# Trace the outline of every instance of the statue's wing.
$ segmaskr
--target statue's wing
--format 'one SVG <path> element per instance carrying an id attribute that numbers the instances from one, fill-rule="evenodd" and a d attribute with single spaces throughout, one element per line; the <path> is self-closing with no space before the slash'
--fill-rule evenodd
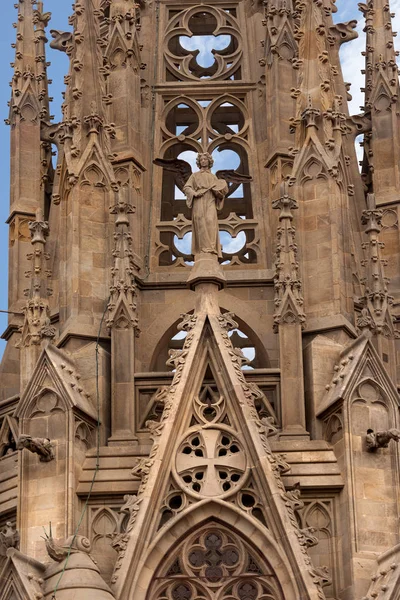
<path id="1" fill-rule="evenodd" d="M 181 159 L 167 159 L 155 158 L 153 163 L 164 168 L 165 169 L 174 173 L 175 177 L 176 184 L 181 191 L 192 173 L 191 165 L 187 162 Z"/>
<path id="2" fill-rule="evenodd" d="M 253 178 L 249 175 L 242 174 L 232 169 L 227 169 L 225 170 L 220 170 L 216 172 L 216 176 L 220 179 L 224 179 L 229 183 L 239 184 L 251 182 Z"/>

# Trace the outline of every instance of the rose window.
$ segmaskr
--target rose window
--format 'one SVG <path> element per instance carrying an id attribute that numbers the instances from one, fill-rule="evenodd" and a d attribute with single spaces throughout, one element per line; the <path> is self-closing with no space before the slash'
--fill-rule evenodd
<path id="1" fill-rule="evenodd" d="M 175 468 L 175 476 L 180 486 L 190 493 L 199 494 L 206 497 L 214 497 L 228 495 L 233 492 L 244 483 L 246 468 L 246 458 L 241 445 L 235 436 L 221 429 L 213 429 L 209 428 L 193 433 L 182 442 L 177 453 Z"/>

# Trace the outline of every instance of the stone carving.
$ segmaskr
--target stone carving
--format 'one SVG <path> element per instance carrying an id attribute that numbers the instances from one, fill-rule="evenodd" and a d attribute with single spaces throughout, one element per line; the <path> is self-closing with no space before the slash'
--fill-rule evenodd
<path id="1" fill-rule="evenodd" d="M 259 420 L 258 425 L 259 428 L 261 433 L 262 433 L 267 437 L 271 437 L 276 435 L 279 433 L 279 429 L 276 426 L 275 422 L 275 418 L 271 416 L 267 416 L 269 417 L 263 417 Z"/>
<path id="2" fill-rule="evenodd" d="M 228 183 L 242 183 L 252 181 L 250 176 L 240 174 L 233 170 L 221 170 L 214 175 L 211 171 L 214 162 L 212 156 L 208 153 L 198 153 L 197 160 L 198 172 L 192 173 L 191 166 L 185 161 L 178 159 L 155 159 L 154 163 L 174 173 L 177 185 L 184 193 L 187 199 L 187 205 L 192 211 L 192 243 L 191 254 L 195 256 L 201 254 L 212 254 L 222 257 L 218 223 L 218 211 L 223 208 L 225 197 L 229 190 Z"/>
<path id="3" fill-rule="evenodd" d="M 145 422 L 145 427 L 149 430 L 150 434 L 150 437 L 154 442 L 156 438 L 158 438 L 161 433 L 164 424 L 154 420 L 150 419 Z"/>
<path id="4" fill-rule="evenodd" d="M 176 469 L 177 481 L 181 487 L 191 495 L 201 494 L 202 497 L 209 497 L 224 496 L 234 493 L 243 482 L 247 469 L 247 461 L 242 447 L 237 438 L 233 433 L 216 428 L 199 430 L 189 435 L 181 444 L 176 457 Z"/>
<path id="5" fill-rule="evenodd" d="M 337 23 L 333 26 L 329 27 L 329 31 L 328 42 L 333 45 L 337 41 L 340 45 L 347 42 L 357 38 L 359 34 L 355 31 L 357 24 L 357 20 L 353 20 L 343 23 Z"/>
<path id="6" fill-rule="evenodd" d="M 207 6 L 206 21 L 208 26 L 204 26 L 201 17 L 204 13 L 204 9 L 201 5 L 186 8 L 171 17 L 168 22 L 165 33 L 166 39 L 172 43 L 166 44 L 164 50 L 165 72 L 172 72 L 174 77 L 181 81 L 201 84 L 205 77 L 211 81 L 217 80 L 221 83 L 230 78 L 234 78 L 238 68 L 241 64 L 243 51 L 240 28 L 237 18 L 217 5 Z M 232 41 L 224 51 L 212 47 L 211 55 L 214 59 L 211 65 L 205 67 L 197 61 L 201 47 L 188 51 L 181 46 L 181 35 L 192 37 L 195 31 L 195 35 L 213 35 L 217 38 L 222 30 Z"/>
<path id="7" fill-rule="evenodd" d="M 293 489 L 286 491 L 285 495 L 286 505 L 290 510 L 294 513 L 304 508 L 304 502 L 300 499 L 301 491 L 298 483 Z"/>
<path id="8" fill-rule="evenodd" d="M 120 512 L 124 514 L 128 514 L 130 517 L 135 513 L 136 513 L 139 507 L 140 502 L 138 499 L 137 495 L 125 495 L 123 499 L 125 504 L 121 507 Z"/>
<path id="9" fill-rule="evenodd" d="M 133 528 L 135 523 L 142 499 L 139 496 L 141 492 L 137 495 L 125 495 L 124 500 L 125 504 L 120 508 L 120 513 L 129 515 L 129 520 L 125 532 L 117 535 L 113 541 L 112 546 L 118 553 L 118 555 L 111 581 L 111 583 L 115 583 L 118 578 L 118 571 L 121 567 L 125 552 L 129 539 L 129 535 Z M 138 466 L 141 461 L 139 461 Z"/>
<path id="10" fill-rule="evenodd" d="M 51 325 L 48 298 L 52 294 L 52 290 L 48 284 L 48 280 L 51 274 L 46 264 L 50 257 L 45 250 L 46 238 L 49 234 L 49 229 L 48 222 L 44 220 L 43 212 L 39 207 L 36 212 L 36 221 L 29 221 L 29 227 L 33 251 L 27 255 L 28 260 L 32 262 L 32 269 L 25 274 L 31 279 L 31 284 L 29 289 L 25 290 L 25 295 L 29 296 L 24 309 L 25 316 L 24 323 L 20 330 L 22 334 L 21 339 L 18 343 L 18 347 L 27 347 L 31 345 L 38 345 L 43 341 L 47 343 L 55 336 L 55 328 Z"/>
<path id="11" fill-rule="evenodd" d="M 311 572 L 313 576 L 315 581 L 321 588 L 329 586 L 332 584 L 332 579 L 329 568 L 326 566 L 322 566 L 320 567 L 314 567 Z"/>
<path id="12" fill-rule="evenodd" d="M 280 324 L 300 323 L 303 327 L 305 323 L 305 317 L 303 309 L 302 283 L 300 277 L 297 255 L 296 230 L 292 223 L 293 219 L 292 210 L 298 208 L 297 201 L 289 196 L 289 187 L 287 182 L 282 182 L 280 197 L 272 203 L 273 208 L 280 210 L 279 219 L 279 226 L 277 230 L 277 256 L 275 264 L 276 272 L 274 279 L 276 311 L 274 317 L 274 331 L 278 332 Z"/>
<path id="13" fill-rule="evenodd" d="M 235 317 L 234 313 L 230 312 L 226 312 L 219 315 L 218 316 L 218 320 L 220 324 L 220 326 L 226 330 L 228 332 L 238 328 L 239 326 L 235 319 Z"/>
<path id="14" fill-rule="evenodd" d="M 11 548 L 19 549 L 20 536 L 19 533 L 12 522 L 7 521 L 5 526 L 0 532 L 0 556 L 5 556 L 8 549 Z"/>
<path id="15" fill-rule="evenodd" d="M 387 337 L 394 337 L 394 331 L 392 311 L 393 297 L 389 294 L 388 287 L 390 280 L 386 277 L 384 268 L 386 263 L 381 254 L 384 244 L 378 239 L 382 228 L 380 223 L 384 212 L 377 208 L 374 194 L 370 192 L 367 196 L 367 209 L 362 212 L 362 222 L 366 227 L 365 232 L 368 238 L 367 242 L 362 245 L 367 254 L 363 264 L 366 269 L 366 276 L 363 282 L 365 286 L 365 294 L 359 299 L 364 308 L 357 320 L 357 325 L 360 330 L 368 329 L 375 334 L 381 334 Z"/>
<path id="16" fill-rule="evenodd" d="M 307 547 L 308 548 L 315 546 L 319 543 L 319 538 L 313 534 L 317 531 L 314 527 L 309 527 L 307 528 L 301 529 L 300 532 L 303 538 L 304 542 L 304 543 Z"/>
<path id="17" fill-rule="evenodd" d="M 372 428 L 367 430 L 366 442 L 367 450 L 371 452 L 375 452 L 378 448 L 387 448 L 391 440 L 396 442 L 400 442 L 400 430 L 392 428 L 394 429 L 384 430 L 379 431 L 375 432 Z"/>
<path id="18" fill-rule="evenodd" d="M 50 536 L 45 531 L 45 543 L 48 554 L 55 562 L 62 562 L 71 554 L 82 552 L 88 554 L 91 549 L 91 544 L 89 539 L 80 535 L 74 535 L 67 538 L 62 545 L 54 540 L 50 528 Z"/>
<path id="19" fill-rule="evenodd" d="M 130 230 L 130 224 L 128 215 L 135 212 L 135 208 L 124 199 L 122 188 L 117 193 L 115 204 L 110 207 L 110 212 L 116 215 L 114 236 L 115 244 L 113 252 L 114 260 L 114 264 L 111 270 L 112 278 L 112 284 L 110 288 L 110 298 L 108 306 L 108 312 L 107 327 L 114 328 L 125 329 L 131 326 L 139 335 L 137 309 L 137 287 L 135 279 L 136 266 L 133 255 L 132 246 L 132 236 Z"/>
<path id="20" fill-rule="evenodd" d="M 54 451 L 54 447 L 49 438 L 33 438 L 29 435 L 23 434 L 19 436 L 17 443 L 17 450 L 28 449 L 31 453 L 35 453 L 39 455 L 40 462 L 48 462 L 52 461 L 55 457 Z"/>
<path id="21" fill-rule="evenodd" d="M 50 48 L 64 52 L 68 52 L 68 47 L 72 42 L 73 38 L 73 34 L 69 31 L 65 32 L 58 30 L 50 29 L 50 33 L 53 39 L 50 43 Z"/>
<path id="22" fill-rule="evenodd" d="M 276 462 L 276 464 L 281 474 L 282 475 L 286 473 L 290 472 L 291 468 L 290 464 L 286 462 L 286 454 L 279 454 L 279 453 L 274 455 Z"/>

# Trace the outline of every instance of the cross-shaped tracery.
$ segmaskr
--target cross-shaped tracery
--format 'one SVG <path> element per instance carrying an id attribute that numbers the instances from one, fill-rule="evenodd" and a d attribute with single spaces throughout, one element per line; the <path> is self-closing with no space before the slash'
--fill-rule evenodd
<path id="1" fill-rule="evenodd" d="M 184 440 L 178 451 L 176 461 L 176 471 L 178 482 L 188 491 L 208 497 L 214 497 L 234 491 L 243 480 L 246 469 L 246 459 L 240 444 L 234 436 L 222 429 L 212 428 L 193 433 Z"/>

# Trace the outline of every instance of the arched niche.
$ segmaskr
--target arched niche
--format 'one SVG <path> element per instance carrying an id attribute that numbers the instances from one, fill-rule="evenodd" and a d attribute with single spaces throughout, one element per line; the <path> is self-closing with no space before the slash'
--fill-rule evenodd
<path id="1" fill-rule="evenodd" d="M 270 368 L 270 360 L 267 352 L 257 334 L 245 322 L 235 315 L 235 319 L 238 323 L 238 328 L 230 332 L 231 339 L 234 346 L 242 349 L 250 363 L 244 367 L 252 369 Z M 187 332 L 177 330 L 181 319 L 177 319 L 163 334 L 156 346 L 150 364 L 150 372 L 162 372 L 167 370 L 166 363 L 168 359 L 169 350 L 174 349 L 182 349 Z M 222 313 L 227 311 L 222 308 Z"/>

